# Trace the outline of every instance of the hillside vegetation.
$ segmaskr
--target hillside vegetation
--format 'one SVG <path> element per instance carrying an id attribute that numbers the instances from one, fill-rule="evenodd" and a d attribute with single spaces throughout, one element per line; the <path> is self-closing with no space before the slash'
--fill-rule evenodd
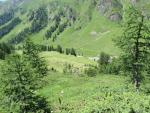
<path id="1" fill-rule="evenodd" d="M 25 38 L 29 37 L 38 44 L 49 45 L 61 45 L 64 47 L 72 47 L 78 50 L 79 52 L 89 56 L 95 56 L 101 52 L 104 51 L 114 56 L 119 56 L 120 50 L 114 46 L 114 42 L 112 40 L 118 37 L 121 32 L 121 28 L 120 21 L 122 21 L 123 15 L 123 9 L 129 4 L 135 4 L 139 7 L 142 7 L 147 14 L 149 10 L 149 0 L 140 1 L 132 0 L 132 2 L 127 1 L 123 0 L 107 0 L 109 1 L 101 0 L 43 0 L 20 0 L 16 1 L 14 0 L 13 2 L 9 1 L 4 3 L 14 9 L 15 17 L 18 17 L 23 21 L 13 29 L 3 36 L 0 41 L 3 42 L 7 42 L 17 44 L 21 43 Z M 34 28 L 35 32 L 32 32 Z M 45 12 L 45 16 L 43 15 Z M 41 27 L 38 25 L 42 25 Z M 34 21 L 37 20 L 38 22 Z M 43 11 L 42 9 L 43 6 Z"/>
<path id="2" fill-rule="evenodd" d="M 150 0 L 8 0 L 4 2 L 0 2 L 0 113 L 150 113 L 150 20 Z"/>
<path id="3" fill-rule="evenodd" d="M 46 1 L 40 0 L 37 1 L 33 0 L 25 0 L 19 1 L 19 0 L 11 5 L 10 1 L 4 4 L 8 4 L 14 9 L 15 17 L 19 17 L 22 21 L 19 25 L 15 26 L 12 30 L 8 32 L 1 38 L 0 42 L 7 42 L 15 44 L 19 44 L 23 42 L 27 37 L 29 37 L 38 44 L 49 45 L 55 45 L 53 46 L 61 45 L 64 47 L 72 47 L 76 49 L 81 53 L 86 55 L 95 56 L 102 51 L 104 51 L 116 57 L 120 52 L 120 50 L 114 46 L 114 42 L 112 40 L 118 37 L 121 32 L 121 27 L 120 22 L 123 16 L 123 9 L 127 3 L 123 1 L 113 0 L 107 0 L 109 1 L 101 0 L 44 0 Z M 147 1 L 141 3 L 144 4 L 139 7 L 143 7 Z M 0 27 L 2 29 L 3 26 L 7 27 L 7 23 Z M 145 9 L 148 9 L 148 5 L 146 5 Z M 8 15 L 4 13 L 3 15 Z M 10 21 L 11 18 L 7 20 Z M 139 3 L 137 3 L 137 7 L 138 5 Z"/>

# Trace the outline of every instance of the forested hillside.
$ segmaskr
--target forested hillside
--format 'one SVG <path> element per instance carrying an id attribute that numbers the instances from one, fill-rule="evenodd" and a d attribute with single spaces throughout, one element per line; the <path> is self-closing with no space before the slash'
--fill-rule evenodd
<path id="1" fill-rule="evenodd" d="M 60 45 L 66 48 L 71 47 L 77 49 L 82 55 L 82 53 L 86 55 L 95 56 L 102 51 L 104 51 L 112 55 L 117 56 L 119 53 L 119 49 L 115 47 L 112 40 L 119 36 L 121 32 L 121 23 L 124 15 L 123 11 L 129 4 L 133 4 L 142 9 L 146 13 L 150 12 L 148 7 L 149 1 L 139 1 L 133 0 L 129 1 L 119 0 L 67 0 L 46 0 L 44 1 L 40 0 L 36 1 L 32 0 L 14 0 L 5 2 L 5 7 L 0 10 L 5 9 L 6 11 L 0 15 L 0 29 L 4 29 L 6 26 L 7 32 L 1 31 L 3 35 L 1 38 L 1 42 L 7 42 L 15 44 L 19 44 L 29 36 L 35 43 L 45 45 L 53 45 L 55 46 Z M 11 30 L 10 29 L 8 24 L 11 23 L 13 18 L 20 18 L 21 22 Z M 6 6 L 10 8 L 6 9 Z"/>
<path id="2" fill-rule="evenodd" d="M 0 2 L 0 113 L 150 113 L 150 0 L 5 0 Z"/>

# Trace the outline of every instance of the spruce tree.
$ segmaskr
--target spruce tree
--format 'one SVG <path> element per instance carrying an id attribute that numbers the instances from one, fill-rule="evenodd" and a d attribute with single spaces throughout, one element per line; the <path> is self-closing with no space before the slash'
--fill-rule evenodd
<path id="1" fill-rule="evenodd" d="M 63 53 L 63 50 L 61 46 L 59 44 L 56 49 L 57 49 L 57 52 L 62 53 Z"/>
<path id="2" fill-rule="evenodd" d="M 46 64 L 44 59 L 43 61 L 43 57 L 42 59 L 39 55 L 40 50 L 38 46 L 33 43 L 30 39 L 27 39 L 25 42 L 24 46 L 23 44 L 23 54 L 28 60 L 32 65 L 32 68 L 36 69 L 36 70 L 39 74 L 40 76 L 38 77 L 42 77 L 47 75 L 48 71 L 47 65 Z"/>
<path id="3" fill-rule="evenodd" d="M 132 80 L 135 85 L 136 89 L 138 90 L 140 86 L 140 82 L 141 82 L 144 75 L 143 75 L 146 68 L 148 55 L 150 55 L 149 53 L 150 43 L 150 32 L 147 25 L 147 21 L 145 16 L 143 15 L 142 11 L 140 11 L 133 7 L 130 7 L 126 12 L 126 17 L 125 19 L 123 32 L 122 36 L 118 39 L 117 44 L 122 50 L 123 52 L 122 56 L 122 60 L 124 64 L 124 68 L 126 72 L 128 72 L 129 75 L 131 75 Z"/>
<path id="4" fill-rule="evenodd" d="M 25 57 L 18 55 L 13 55 L 7 59 L 5 64 L 3 68 L 2 78 L 3 88 L 3 92 L 2 92 L 4 96 L 3 98 L 4 108 L 7 108 L 7 111 L 13 113 L 17 112 L 18 113 L 50 113 L 51 111 L 49 105 L 48 107 L 48 103 L 45 98 L 40 96 L 36 94 L 36 90 L 40 87 L 37 87 L 39 84 L 40 79 L 36 76 L 39 74 L 32 66 L 29 61 Z"/>
<path id="5" fill-rule="evenodd" d="M 76 52 L 74 48 L 73 47 L 70 51 L 71 56 L 72 55 L 77 56 Z"/>

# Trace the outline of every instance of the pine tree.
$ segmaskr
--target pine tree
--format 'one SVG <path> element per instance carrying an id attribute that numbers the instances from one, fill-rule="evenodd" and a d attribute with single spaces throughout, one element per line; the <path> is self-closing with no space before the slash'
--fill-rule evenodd
<path id="1" fill-rule="evenodd" d="M 7 111 L 13 113 L 13 112 L 22 113 L 50 113 L 51 111 L 49 106 L 48 108 L 48 103 L 45 98 L 38 95 L 34 92 L 40 87 L 38 87 L 40 79 L 36 76 L 39 74 L 32 66 L 29 61 L 25 57 L 18 55 L 13 55 L 7 59 L 6 62 L 6 63 L 3 68 L 2 79 L 3 83 L 2 81 L 4 87 L 2 92 L 4 96 L 3 101 L 5 104 L 4 108 L 8 108 Z"/>
<path id="2" fill-rule="evenodd" d="M 70 51 L 71 56 L 72 55 L 77 56 L 76 52 L 74 48 L 73 47 Z"/>
<path id="3" fill-rule="evenodd" d="M 38 77 L 42 77 L 47 75 L 48 71 L 48 70 L 47 66 L 45 62 L 39 55 L 40 50 L 39 47 L 32 42 L 29 40 L 31 39 L 27 39 L 23 47 L 23 54 L 28 60 L 29 61 L 31 62 L 32 66 L 32 68 L 35 68 L 37 72 L 38 72 L 40 76 Z"/>
<path id="4" fill-rule="evenodd" d="M 127 14 L 125 20 L 124 28 L 122 37 L 119 38 L 117 42 L 117 44 L 122 50 L 123 51 L 122 60 L 124 64 L 124 69 L 130 74 L 134 84 L 135 84 L 136 89 L 138 90 L 140 86 L 140 82 L 142 81 L 143 76 L 143 72 L 146 68 L 147 62 L 147 58 L 149 54 L 150 42 L 150 32 L 147 26 L 147 22 L 146 18 L 142 13 L 142 12 L 138 10 L 133 7 L 130 7 L 128 11 L 125 13 Z"/>
<path id="5" fill-rule="evenodd" d="M 66 55 L 69 55 L 70 53 L 70 49 L 66 48 Z"/>
<path id="6" fill-rule="evenodd" d="M 59 53 L 63 53 L 63 50 L 61 46 L 59 45 L 57 46 L 57 50 Z"/>

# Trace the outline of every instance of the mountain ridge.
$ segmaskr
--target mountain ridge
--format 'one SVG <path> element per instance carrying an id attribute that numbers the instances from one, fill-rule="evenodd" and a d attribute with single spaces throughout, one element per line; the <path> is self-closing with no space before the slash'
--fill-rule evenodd
<path id="1" fill-rule="evenodd" d="M 114 45 L 113 39 L 118 37 L 121 32 L 121 25 L 123 16 L 123 12 L 125 5 L 131 3 L 139 7 L 142 7 L 150 3 L 148 2 L 146 3 L 147 0 L 144 0 L 141 4 L 141 1 L 135 0 L 128 1 L 122 0 L 70 0 L 44 0 L 46 1 L 38 0 L 39 1 L 31 0 L 33 1 L 25 0 L 13 0 L 12 2 L 8 0 L 5 4 L 10 8 L 4 9 L 9 11 L 13 9 L 14 13 L 14 17 L 18 17 L 23 21 L 4 36 L 0 40 L 2 42 L 10 42 L 15 44 L 20 45 L 24 39 L 28 37 L 32 39 L 35 43 L 45 45 L 51 45 L 55 46 L 60 45 L 66 48 L 72 47 L 76 49 L 80 54 L 91 55 L 95 55 L 99 54 L 102 50 L 112 55 L 117 55 L 120 53 L 118 49 Z M 45 14 L 45 18 L 38 16 L 41 14 Z M 45 11 L 47 13 L 42 13 Z M 147 6 L 145 9 L 149 7 Z M 43 9 L 39 9 L 43 7 Z M 43 23 L 43 19 L 45 20 Z"/>

